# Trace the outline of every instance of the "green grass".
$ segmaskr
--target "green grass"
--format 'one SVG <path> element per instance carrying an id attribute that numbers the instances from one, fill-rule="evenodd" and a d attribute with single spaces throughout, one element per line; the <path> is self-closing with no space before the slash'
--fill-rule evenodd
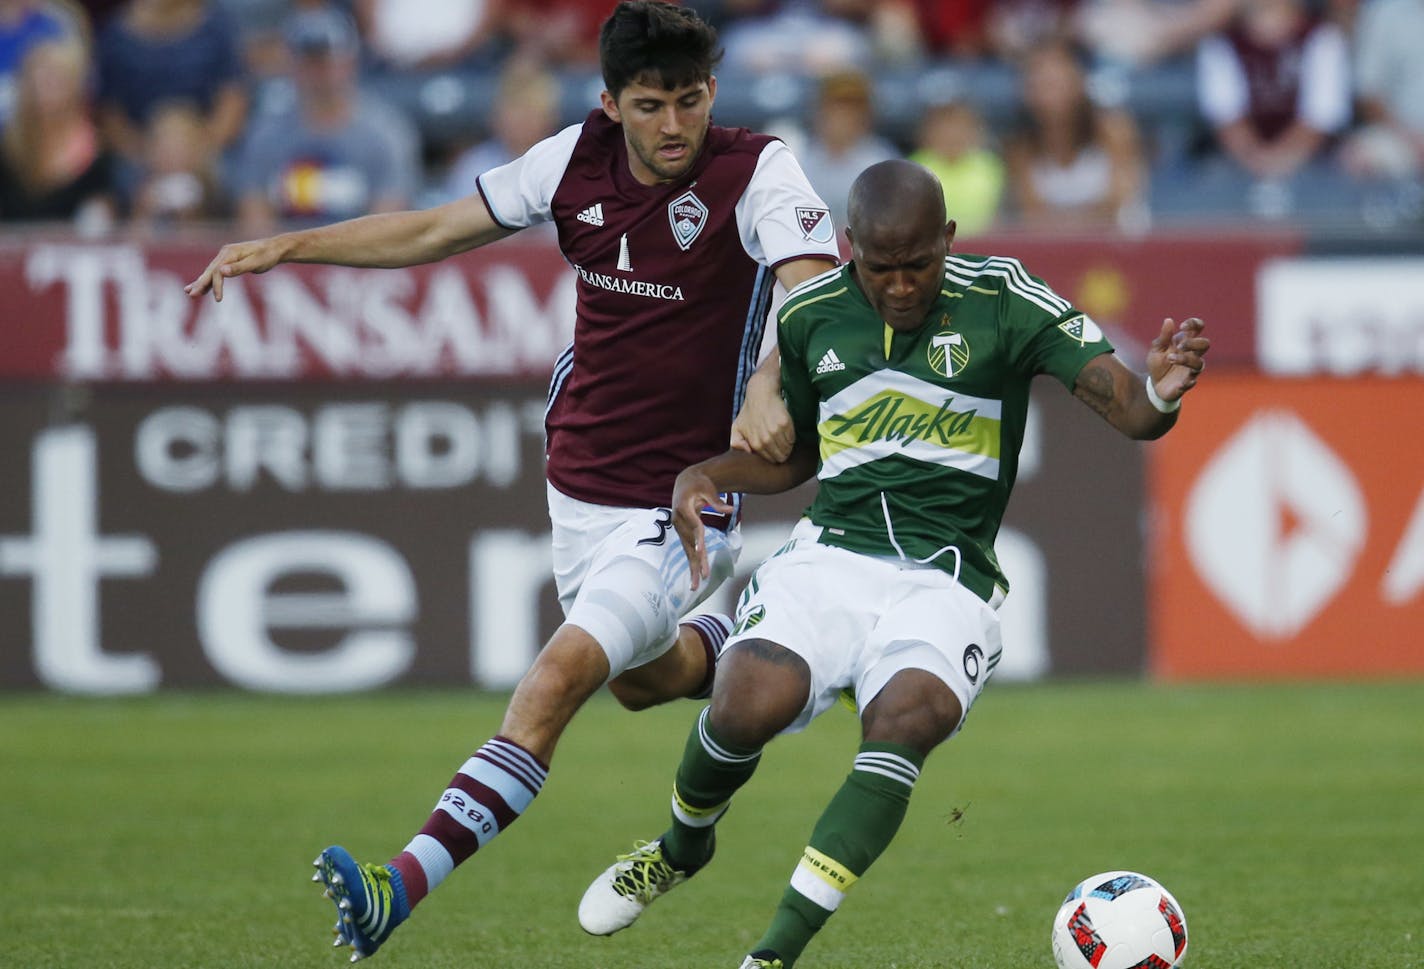
<path id="1" fill-rule="evenodd" d="M 1048 927 L 1062 895 L 1082 876 L 1117 866 L 1145 871 L 1166 883 L 1187 911 L 1193 967 L 1422 967 L 1424 952 L 1424 682 L 1342 685 L 1149 687 L 1128 683 L 990 687 L 964 732 L 930 759 L 900 836 L 803 957 L 802 967 L 1051 968 Z M 0 967 L 333 967 L 344 961 L 328 944 L 332 912 L 309 881 L 311 857 L 332 840 L 369 859 L 386 859 L 418 828 L 455 766 L 497 727 L 504 699 L 459 691 L 303 700 L 215 692 L 112 702 L 14 695 L 0 697 L 0 854 L 7 878 L 0 913 Z M 635 839 L 662 831 L 671 775 L 696 706 L 686 702 L 633 716 L 600 697 L 580 715 L 561 749 L 549 782 L 528 818 L 460 869 L 395 936 L 372 965 L 402 967 L 734 967 L 764 926 L 818 812 L 847 770 L 857 741 L 853 717 L 832 711 L 805 734 L 777 741 L 721 826 L 718 860 L 694 881 L 655 906 L 638 926 L 608 940 L 586 937 L 574 912 L 586 882 Z"/>

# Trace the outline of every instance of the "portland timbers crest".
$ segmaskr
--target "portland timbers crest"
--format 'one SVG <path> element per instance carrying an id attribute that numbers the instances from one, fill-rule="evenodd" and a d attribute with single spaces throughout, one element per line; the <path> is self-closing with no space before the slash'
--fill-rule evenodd
<path id="1" fill-rule="evenodd" d="M 681 250 L 686 251 L 701 233 L 708 220 L 709 211 L 707 207 L 692 191 L 687 191 L 668 204 L 668 215 L 674 238 Z"/>
<path id="2" fill-rule="evenodd" d="M 968 342 L 963 334 L 945 329 L 931 336 L 928 348 L 928 362 L 935 372 L 947 378 L 953 378 L 962 373 L 970 358 L 970 350 Z M 944 328 L 950 322 L 947 315 L 940 323 Z"/>

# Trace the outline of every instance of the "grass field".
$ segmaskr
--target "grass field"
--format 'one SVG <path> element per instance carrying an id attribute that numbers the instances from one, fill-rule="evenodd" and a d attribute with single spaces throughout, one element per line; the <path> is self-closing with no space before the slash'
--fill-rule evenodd
<path id="1" fill-rule="evenodd" d="M 929 760 L 900 836 L 802 958 L 801 968 L 1051 968 L 1048 926 L 1063 894 L 1082 876 L 1117 866 L 1145 871 L 1166 883 L 1186 910 L 1196 968 L 1424 967 L 1424 682 L 1359 685 L 1148 687 L 1126 683 L 991 687 L 964 732 Z M 496 728 L 504 699 L 458 691 L 304 700 L 219 693 L 112 702 L 11 695 L 0 697 L 0 844 L 8 881 L 0 916 L 0 967 L 334 967 L 345 961 L 329 946 L 332 915 L 310 878 L 310 860 L 323 845 L 339 840 L 363 858 L 386 859 L 420 825 L 454 767 Z M 574 909 L 588 880 L 637 837 L 654 837 L 664 826 L 671 774 L 696 707 L 687 702 L 632 716 L 600 697 L 574 723 L 543 794 L 519 825 L 459 870 L 388 943 L 372 966 L 477 969 L 481 967 L 734 967 L 764 926 L 819 809 L 847 772 L 856 741 L 854 718 L 835 710 L 801 736 L 778 740 L 722 825 L 716 863 L 616 938 L 590 939 L 578 929 Z"/>

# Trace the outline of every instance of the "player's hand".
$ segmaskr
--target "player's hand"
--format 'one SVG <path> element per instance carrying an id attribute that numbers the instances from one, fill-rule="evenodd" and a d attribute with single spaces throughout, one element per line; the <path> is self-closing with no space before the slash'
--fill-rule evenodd
<path id="1" fill-rule="evenodd" d="M 745 401 L 732 426 L 731 446 L 740 450 L 751 452 L 773 463 L 782 463 L 789 457 L 795 442 L 795 432 L 789 413 L 781 396 L 780 388 L 758 371 L 749 379 Z"/>
<path id="2" fill-rule="evenodd" d="M 1205 365 L 1205 357 L 1211 342 L 1203 336 L 1204 324 L 1199 318 L 1189 318 L 1179 325 L 1169 318 L 1164 321 L 1158 336 L 1151 342 L 1147 356 L 1148 371 L 1152 378 L 1155 390 L 1162 399 L 1169 402 L 1179 399 L 1196 384 Z"/>
<path id="3" fill-rule="evenodd" d="M 676 479 L 672 501 L 673 523 L 690 565 L 691 589 L 695 591 L 710 575 L 710 565 L 707 554 L 705 535 L 706 528 L 700 516 L 704 508 L 709 508 L 718 513 L 731 515 L 734 511 L 733 506 L 723 501 L 712 479 L 694 466 L 683 471 Z"/>
<path id="4" fill-rule="evenodd" d="M 211 290 L 216 301 L 222 302 L 224 279 L 249 273 L 256 274 L 265 272 L 282 262 L 284 248 L 278 236 L 224 245 L 200 275 L 185 287 L 185 292 L 191 297 L 199 297 Z"/>

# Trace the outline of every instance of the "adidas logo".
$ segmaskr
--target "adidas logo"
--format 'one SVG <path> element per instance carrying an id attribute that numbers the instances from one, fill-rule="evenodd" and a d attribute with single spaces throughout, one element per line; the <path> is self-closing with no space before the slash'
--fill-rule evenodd
<path id="1" fill-rule="evenodd" d="M 585 209 L 576 216 L 578 220 L 592 225 L 598 227 L 602 227 L 605 223 L 602 203 L 600 202 Z"/>
<path id="2" fill-rule="evenodd" d="M 818 363 L 816 370 L 816 374 L 825 374 L 838 371 L 842 371 L 846 369 L 846 365 L 841 361 L 833 349 L 829 349 L 823 356 Z"/>

